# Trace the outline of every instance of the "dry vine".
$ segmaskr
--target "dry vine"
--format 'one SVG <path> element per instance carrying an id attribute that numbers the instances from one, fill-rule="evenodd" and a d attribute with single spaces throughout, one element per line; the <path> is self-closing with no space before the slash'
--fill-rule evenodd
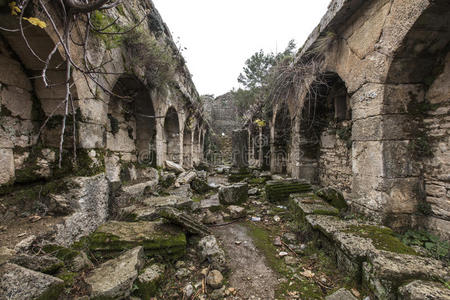
<path id="1" fill-rule="evenodd" d="M 79 71 L 87 82 L 92 94 L 95 95 L 89 83 L 89 79 L 93 82 L 105 92 L 113 96 L 121 98 L 128 98 L 125 96 L 120 96 L 115 94 L 99 82 L 96 77 L 97 74 L 114 74 L 112 73 L 102 72 L 101 69 L 107 62 L 95 68 L 91 67 L 88 61 L 87 54 L 87 47 L 90 37 L 90 33 L 113 35 L 120 34 L 125 34 L 131 31 L 141 24 L 146 19 L 145 17 L 129 30 L 118 32 L 105 31 L 114 25 L 119 20 L 116 19 L 105 27 L 97 29 L 91 21 L 91 13 L 97 10 L 107 10 L 115 7 L 120 4 L 123 0 L 59 0 L 55 1 L 43 0 L 19 0 L 10 3 L 11 11 L 11 15 L 17 15 L 18 19 L 18 28 L 6 28 L 0 27 L 0 30 L 11 32 L 19 32 L 28 49 L 35 58 L 44 65 L 42 69 L 41 77 L 46 88 L 50 88 L 62 85 L 65 87 L 65 97 L 46 119 L 38 132 L 37 138 L 38 140 L 43 130 L 49 121 L 61 107 L 64 107 L 64 112 L 60 136 L 59 151 L 59 161 L 58 165 L 61 169 L 64 138 L 66 127 L 67 118 L 71 113 L 73 118 L 73 133 L 74 163 L 77 164 L 76 131 L 75 114 L 76 116 L 74 100 L 71 89 L 74 84 L 71 80 L 71 73 L 73 69 Z M 58 38 L 58 42 L 46 58 L 40 57 L 32 47 L 25 33 L 26 28 L 33 25 L 45 28 L 47 23 L 35 17 L 26 18 L 24 14 L 30 10 L 31 5 L 34 5 L 34 9 L 44 14 L 47 21 Z M 61 48 L 65 59 L 66 74 L 64 82 L 58 83 L 51 83 L 47 75 L 47 71 L 53 56 L 57 53 Z M 81 64 L 77 64 L 74 59 L 71 47 L 71 44 L 82 47 L 83 51 L 83 59 Z M 84 35 L 81 41 L 74 41 L 72 34 L 75 28 L 79 30 L 84 27 Z M 55 8 L 61 15 L 63 20 L 57 20 L 50 12 L 50 7 Z M 57 21 L 62 21 L 63 27 L 58 29 Z M 27 20 L 31 25 L 24 26 L 23 20 Z"/>

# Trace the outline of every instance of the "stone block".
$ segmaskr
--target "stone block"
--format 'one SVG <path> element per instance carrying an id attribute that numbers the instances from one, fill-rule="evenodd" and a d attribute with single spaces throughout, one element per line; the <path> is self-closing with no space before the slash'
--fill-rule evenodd
<path id="1" fill-rule="evenodd" d="M 248 197 L 248 184 L 246 183 L 237 183 L 230 186 L 222 186 L 219 190 L 219 199 L 220 203 L 224 205 L 241 204 L 247 201 Z"/>
<path id="2" fill-rule="evenodd" d="M 104 126 L 95 124 L 91 124 L 82 122 L 79 122 L 78 125 L 79 142 L 79 146 L 84 149 L 103 148 L 105 147 L 105 131 Z"/>
<path id="3" fill-rule="evenodd" d="M 304 193 L 312 191 L 312 188 L 310 184 L 299 180 L 292 179 L 288 180 L 273 180 L 266 183 L 265 189 L 266 193 L 266 197 L 269 202 L 273 202 L 288 201 L 290 194 L 300 193 Z"/>
<path id="4" fill-rule="evenodd" d="M 412 157 L 411 150 L 411 146 L 409 141 L 383 141 L 384 172 L 384 176 L 388 178 L 395 178 L 404 177 L 419 176 L 421 167 L 417 161 Z"/>
<path id="5" fill-rule="evenodd" d="M 136 222 L 123 222 L 111 221 L 102 225 L 92 234 L 88 238 L 90 250 L 94 252 L 99 253 L 105 257 L 113 257 L 126 250 L 139 246 L 143 246 L 146 255 L 150 257 L 159 256 L 168 259 L 178 259 L 184 255 L 186 248 L 186 238 L 185 234 L 175 227 L 158 222 L 148 222 L 144 221 Z"/>
<path id="6" fill-rule="evenodd" d="M 118 152 L 132 152 L 135 150 L 134 139 L 130 137 L 127 128 L 121 125 L 118 132 L 114 134 L 110 132 L 107 132 L 107 149 Z"/>
<path id="7" fill-rule="evenodd" d="M 33 104 L 30 93 L 24 89 L 13 86 L 9 86 L 0 90 L 0 104 L 4 106 L 11 112 L 12 116 L 21 118 L 22 119 L 30 120 L 32 117 L 32 108 Z"/>
<path id="8" fill-rule="evenodd" d="M 97 269 L 93 270 L 89 276 L 85 280 L 89 286 L 91 291 L 91 296 L 96 299 L 124 299 L 129 297 L 132 291 L 133 285 L 145 263 L 144 253 L 143 248 L 140 246 L 126 252 L 120 256 L 112 260 L 110 260 L 100 265 Z"/>
<path id="9" fill-rule="evenodd" d="M 419 300 L 428 299 L 443 300 L 450 299 L 450 290 L 441 283 L 437 282 L 429 281 L 415 280 L 400 287 L 399 290 L 399 300 Z"/>
<path id="10" fill-rule="evenodd" d="M 321 147 L 327 149 L 331 149 L 335 147 L 336 143 L 336 135 L 334 132 L 330 131 L 324 131 L 321 136 Z"/>
<path id="11" fill-rule="evenodd" d="M 389 140 L 402 140 L 409 139 L 412 137 L 416 127 L 415 126 L 408 115 L 403 115 L 400 114 L 396 115 L 387 115 L 370 117 L 365 119 L 356 120 L 352 127 L 352 141 L 366 141 Z"/>
<path id="12" fill-rule="evenodd" d="M 80 110 L 81 114 L 81 119 L 87 122 L 96 124 L 103 125 L 107 124 L 108 120 L 107 116 L 108 110 L 107 105 L 103 102 L 99 100 L 95 99 L 80 99 L 78 102 L 78 106 Z"/>
<path id="13" fill-rule="evenodd" d="M 65 82 L 66 72 L 65 70 L 58 71 L 56 70 L 48 70 L 47 73 L 48 83 L 51 84 L 59 84 L 59 85 L 51 87 L 46 88 L 44 82 L 41 77 L 34 80 L 34 90 L 36 94 L 39 99 L 50 99 L 64 101 L 66 94 L 66 86 L 60 84 Z"/>
<path id="14" fill-rule="evenodd" d="M 32 86 L 30 81 L 27 76 L 22 69 L 20 63 L 7 57 L 3 55 L 0 55 L 0 68 L 3 72 L 0 72 L 0 83 L 21 88 L 28 91 L 32 91 Z"/>
<path id="15" fill-rule="evenodd" d="M 5 295 L 8 297 L 3 299 L 57 299 L 63 290 L 64 286 L 63 280 L 41 273 L 24 268 L 14 264 L 6 263 L 0 267 L 0 291 L 2 291 L 2 299 Z"/>
<path id="16" fill-rule="evenodd" d="M 383 151 L 383 143 L 379 141 L 354 141 L 352 144 L 352 173 L 355 175 L 363 176 L 380 177 L 384 176 L 384 164 L 382 149 Z"/>
<path id="17" fill-rule="evenodd" d="M 245 128 L 245 130 L 236 130 L 232 132 L 233 159 L 233 167 L 239 168 L 243 168 L 248 167 L 248 132 Z"/>
<path id="18" fill-rule="evenodd" d="M 15 174 L 14 159 L 13 150 L 11 149 L 0 149 L 0 166 L 2 166 L 0 169 L 0 185 L 11 183 L 14 180 Z"/>

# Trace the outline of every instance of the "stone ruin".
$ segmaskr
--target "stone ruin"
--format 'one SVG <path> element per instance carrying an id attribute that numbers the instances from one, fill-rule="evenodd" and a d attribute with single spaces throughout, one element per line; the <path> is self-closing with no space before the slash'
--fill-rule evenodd
<path id="1" fill-rule="evenodd" d="M 301 86 L 297 86 L 298 97 L 281 98 L 273 105 L 268 124 L 262 129 L 255 125 L 255 120 L 263 117 L 257 108 L 245 123 L 248 134 L 247 148 L 248 164 L 252 167 L 265 167 L 274 173 L 285 174 L 296 179 L 304 179 L 314 184 L 333 187 L 343 192 L 353 211 L 359 212 L 395 229 L 421 228 L 433 232 L 447 241 L 450 237 L 450 183 L 449 132 L 450 78 L 449 27 L 450 9 L 448 1 L 387 1 L 334 0 L 330 3 L 328 11 L 306 42 L 292 66 L 315 65 L 314 71 L 306 74 Z"/>

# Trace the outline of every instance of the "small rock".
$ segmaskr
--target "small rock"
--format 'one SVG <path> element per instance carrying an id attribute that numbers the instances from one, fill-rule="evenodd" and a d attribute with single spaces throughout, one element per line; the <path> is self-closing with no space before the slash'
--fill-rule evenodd
<path id="1" fill-rule="evenodd" d="M 273 244 L 276 246 L 282 246 L 282 242 L 280 237 L 278 236 L 276 237 L 275 238 Z"/>
<path id="2" fill-rule="evenodd" d="M 224 269 L 226 263 L 224 251 L 218 246 L 217 239 L 212 235 L 203 238 L 199 241 L 198 245 L 200 249 L 200 254 L 203 260 L 208 260 L 212 266 L 212 267 L 220 270 Z"/>
<path id="3" fill-rule="evenodd" d="M 17 252 L 24 252 L 28 250 L 32 245 L 36 238 L 36 236 L 32 235 L 28 237 L 17 243 L 14 249 Z"/>
<path id="4" fill-rule="evenodd" d="M 253 188 L 248 190 L 248 195 L 250 196 L 254 196 L 258 194 L 259 192 L 260 191 L 256 188 Z"/>
<path id="5" fill-rule="evenodd" d="M 285 263 L 288 265 L 294 266 L 297 265 L 298 262 L 297 259 L 291 256 L 285 256 L 284 259 Z"/>
<path id="6" fill-rule="evenodd" d="M 148 299 L 156 295 L 160 283 L 163 278 L 165 269 L 164 265 L 157 264 L 153 264 L 144 270 L 138 277 L 136 283 L 139 289 L 138 294 L 144 299 Z"/>
<path id="7" fill-rule="evenodd" d="M 239 245 L 243 242 L 239 241 L 235 241 L 236 246 L 237 245 Z"/>
<path id="8" fill-rule="evenodd" d="M 215 289 L 220 289 L 222 286 L 223 276 L 220 271 L 216 270 L 213 270 L 209 272 L 207 276 L 206 281 L 208 285 Z"/>
<path id="9" fill-rule="evenodd" d="M 7 230 L 7 226 L 0 226 L 0 232 L 6 231 Z"/>
<path id="10" fill-rule="evenodd" d="M 281 218 L 277 215 L 275 216 L 274 217 L 274 221 L 276 222 L 280 222 L 281 220 Z"/>
<path id="11" fill-rule="evenodd" d="M 180 268 L 180 270 L 179 268 L 175 274 L 176 277 L 180 279 L 183 278 L 188 277 L 190 273 L 190 271 L 186 268 Z"/>
<path id="12" fill-rule="evenodd" d="M 219 218 L 217 214 L 212 213 L 210 210 L 206 210 L 206 213 L 202 220 L 202 223 L 207 224 L 215 224 L 219 222 Z"/>
<path id="13" fill-rule="evenodd" d="M 223 299 L 225 294 L 225 287 L 223 286 L 222 288 L 214 290 L 210 295 L 210 297 L 212 300 L 216 300 Z"/>
<path id="14" fill-rule="evenodd" d="M 193 294 L 194 292 L 194 288 L 191 283 L 189 283 L 183 288 L 183 292 L 185 296 L 189 299 Z"/>
<path id="15" fill-rule="evenodd" d="M 354 296 L 358 298 L 360 297 L 360 292 L 354 288 L 352 288 L 351 291 Z"/>
<path id="16" fill-rule="evenodd" d="M 205 268 L 201 270 L 201 274 L 205 276 L 208 274 L 209 270 L 209 268 Z"/>
<path id="17" fill-rule="evenodd" d="M 232 205 L 228 207 L 228 210 L 232 219 L 238 219 L 246 216 L 246 211 L 244 207 Z"/>
<path id="18" fill-rule="evenodd" d="M 175 266 L 177 269 L 182 268 L 186 266 L 186 263 L 183 261 L 177 261 L 175 265 Z"/>
<path id="19" fill-rule="evenodd" d="M 261 221 L 261 217 L 251 217 L 251 221 L 256 222 L 260 222 Z"/>
<path id="20" fill-rule="evenodd" d="M 289 254 L 287 252 L 281 251 L 280 253 L 279 251 L 279 256 L 282 257 L 286 256 Z"/>
<path id="21" fill-rule="evenodd" d="M 287 232 L 289 233 L 284 233 L 283 235 L 283 239 L 288 242 L 291 243 L 295 242 L 297 239 L 296 235 L 292 233 Z"/>

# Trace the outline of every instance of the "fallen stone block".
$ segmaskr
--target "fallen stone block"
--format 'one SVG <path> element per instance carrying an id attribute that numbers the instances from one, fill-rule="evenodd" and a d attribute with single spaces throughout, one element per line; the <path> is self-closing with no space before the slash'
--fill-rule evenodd
<path id="1" fill-rule="evenodd" d="M 181 211 L 171 207 L 162 207 L 157 210 L 158 214 L 162 217 L 168 220 L 172 223 L 180 226 L 186 229 L 189 233 L 201 235 L 207 235 L 211 234 L 210 230 L 205 226 L 194 219 L 192 217 Z"/>
<path id="2" fill-rule="evenodd" d="M 442 283 L 430 281 L 415 280 L 399 288 L 399 300 L 421 300 L 426 299 L 441 300 L 445 300 L 450 299 L 450 289 L 444 286 Z"/>
<path id="3" fill-rule="evenodd" d="M 156 190 L 156 188 L 158 184 L 158 180 L 156 179 L 154 180 L 148 181 L 136 184 L 125 186 L 122 187 L 122 191 L 128 195 L 131 196 L 137 197 L 142 196 L 152 190 Z"/>
<path id="4" fill-rule="evenodd" d="M 192 208 L 193 200 L 184 196 L 179 196 L 169 195 L 171 196 L 152 197 L 148 198 L 143 201 L 146 206 L 154 208 L 165 207 L 173 207 L 181 209 L 190 209 Z"/>
<path id="5" fill-rule="evenodd" d="M 290 194 L 301 193 L 306 193 L 312 191 L 312 188 L 310 184 L 302 181 L 291 179 L 285 180 L 272 180 L 267 182 L 265 188 L 266 193 L 266 197 L 269 202 L 279 202 L 288 200 Z"/>
<path id="6" fill-rule="evenodd" d="M 116 258 L 105 262 L 92 272 L 85 280 L 91 290 L 91 298 L 108 299 L 123 299 L 130 296 L 133 286 L 134 281 L 136 280 L 145 262 L 143 247 L 137 247 L 128 251 Z"/>
<path id="7" fill-rule="evenodd" d="M 296 214 L 296 217 L 303 217 L 307 215 L 323 215 L 338 216 L 340 211 L 315 195 L 311 193 L 308 194 L 291 194 L 289 197 L 289 207 L 292 212 Z"/>
<path id="8" fill-rule="evenodd" d="M 58 278 L 38 272 L 10 263 L 7 263 L 0 266 L 0 289 L 1 293 L 0 298 L 3 299 L 57 299 L 63 290 L 64 286 L 64 281 Z"/>
<path id="9" fill-rule="evenodd" d="M 204 194 L 211 190 L 211 188 L 208 183 L 207 180 L 199 178 L 195 178 L 190 184 L 191 187 L 196 193 L 200 194 Z"/>
<path id="10" fill-rule="evenodd" d="M 189 184 L 184 184 L 186 185 L 181 185 L 180 187 L 167 190 L 165 191 L 171 196 L 175 196 L 187 198 L 191 198 L 193 194 L 191 187 Z"/>
<path id="11" fill-rule="evenodd" d="M 96 253 L 100 253 L 104 257 L 114 257 L 126 250 L 139 246 L 143 246 L 146 255 L 150 257 L 159 256 L 164 258 L 175 259 L 184 255 L 186 248 L 186 239 L 185 234 L 175 227 L 159 222 L 148 222 L 144 221 L 136 222 L 123 222 L 111 221 L 102 225 L 92 234 L 84 239 L 90 250 Z"/>
<path id="12" fill-rule="evenodd" d="M 224 205 L 241 204 L 247 201 L 248 199 L 248 184 L 244 183 L 237 183 L 230 186 L 224 186 L 219 189 L 219 197 L 220 203 Z"/>
<path id="13" fill-rule="evenodd" d="M 28 269 L 47 274 L 55 274 L 58 270 L 64 266 L 64 262 L 57 258 L 47 255 L 35 256 L 27 254 L 20 254 L 13 257 L 10 261 L 12 263 L 23 267 Z"/>
<path id="14" fill-rule="evenodd" d="M 351 292 L 344 288 L 342 288 L 340 289 L 334 293 L 326 297 L 325 296 L 325 300 L 357 300 L 357 299 Z"/>
<path id="15" fill-rule="evenodd" d="M 186 171 L 188 172 L 181 173 L 176 180 L 175 185 L 177 187 L 182 186 L 180 185 L 190 184 L 196 177 L 197 179 L 197 173 L 194 171 Z"/>
<path id="16" fill-rule="evenodd" d="M 159 185 L 160 183 L 161 187 L 166 188 L 166 189 L 170 187 L 175 183 L 176 179 L 176 175 L 172 173 L 169 173 L 165 172 L 160 176 L 159 181 Z"/>
<path id="17" fill-rule="evenodd" d="M 185 172 L 185 170 L 181 165 L 171 161 L 166 160 L 165 163 L 167 169 L 176 173 L 176 174 L 180 174 L 184 172 Z"/>

